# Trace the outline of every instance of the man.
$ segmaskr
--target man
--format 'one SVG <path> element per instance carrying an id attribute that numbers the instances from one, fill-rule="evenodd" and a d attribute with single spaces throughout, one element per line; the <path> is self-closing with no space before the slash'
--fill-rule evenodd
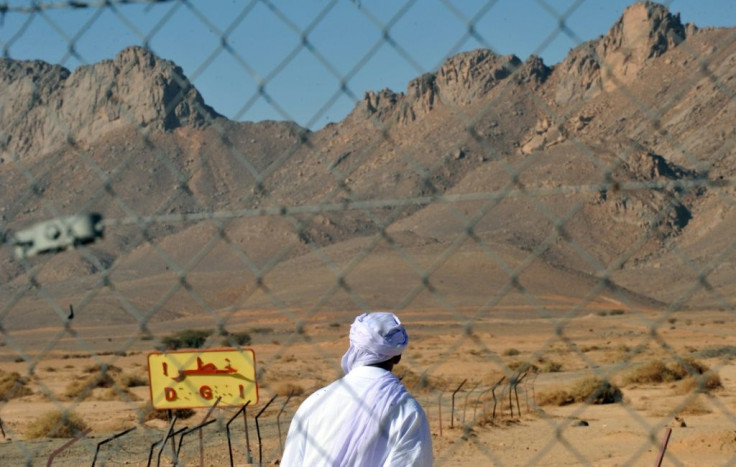
<path id="1" fill-rule="evenodd" d="M 347 375 L 308 397 L 298 409 L 291 423 L 281 464 L 288 467 L 297 466 L 431 466 L 433 462 L 431 439 L 428 423 L 423 409 L 391 371 L 394 365 L 398 363 L 408 343 L 408 337 L 404 327 L 393 313 L 376 312 L 358 316 L 350 328 L 350 345 L 342 360 L 342 367 Z"/>

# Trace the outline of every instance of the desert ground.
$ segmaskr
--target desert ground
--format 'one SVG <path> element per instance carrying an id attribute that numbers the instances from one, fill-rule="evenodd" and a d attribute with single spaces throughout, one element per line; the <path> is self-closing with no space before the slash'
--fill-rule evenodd
<path id="1" fill-rule="evenodd" d="M 411 343 L 396 371 L 423 406 L 430 420 L 436 465 L 654 465 L 668 428 L 672 431 L 662 465 L 729 465 L 736 461 L 736 367 L 733 363 L 735 326 L 729 311 L 717 311 L 664 315 L 652 310 L 624 311 L 601 303 L 575 313 L 555 312 L 545 316 L 520 308 L 476 317 L 470 309 L 452 315 L 435 310 L 406 311 L 400 314 L 410 333 Z M 166 330 L 153 328 L 156 339 L 127 341 L 136 328 L 76 329 L 76 338 L 55 329 L 26 331 L 1 347 L 2 370 L 26 375 L 31 393 L 2 403 L 0 409 L 5 435 L 0 444 L 0 457 L 5 465 L 38 465 L 46 463 L 51 454 L 71 439 L 28 439 L 28 427 L 43 413 L 62 406 L 77 412 L 91 430 L 83 439 L 57 455 L 52 465 L 90 464 L 98 448 L 97 465 L 147 465 L 152 444 L 163 437 L 170 423 L 163 419 L 144 420 L 146 402 L 151 399 L 147 383 L 147 354 L 155 349 L 159 338 L 175 329 L 207 329 L 210 319 L 192 319 L 167 324 Z M 250 331 L 258 369 L 259 401 L 247 412 L 252 463 L 277 464 L 290 419 L 301 400 L 317 388 L 340 376 L 339 359 L 346 347 L 352 312 L 308 316 L 302 312 L 258 311 L 249 310 L 230 314 L 229 324 Z M 686 358 L 708 367 L 720 384 L 701 388 L 678 381 L 666 382 L 632 381 L 631 372 L 653 361 L 671 362 Z M 577 402 L 562 405 L 544 402 L 546 395 L 572 388 L 577 380 L 592 375 L 602 376 L 621 389 L 621 401 L 604 404 Z M 90 368 L 101 363 L 115 366 L 139 383 L 115 390 L 96 388 L 83 400 L 63 396 L 71 384 L 90 373 Z M 236 414 L 238 407 L 217 408 L 212 415 L 216 422 L 202 429 L 205 465 L 223 465 L 229 462 L 225 423 Z M 232 424 L 234 465 L 248 465 L 242 421 Z M 198 435 L 189 433 L 179 455 L 180 464 L 199 465 Z M 192 417 L 176 422 L 175 429 L 200 424 L 208 411 L 198 408 Z M 258 444 L 253 417 L 273 398 L 277 396 L 259 418 L 263 445 Z M 161 453 L 163 466 L 172 463 L 172 450 L 168 445 Z M 510 397 L 508 380 L 525 374 Z M 98 443 L 135 426 L 135 430 L 98 447 Z M 22 358 L 12 347 L 22 340 L 25 354 Z M 55 340 L 54 351 L 43 351 L 44 344 Z M 127 352 L 115 351 L 125 340 Z M 521 362 L 534 364 L 526 372 Z M 96 352 L 81 347 L 82 341 Z"/>

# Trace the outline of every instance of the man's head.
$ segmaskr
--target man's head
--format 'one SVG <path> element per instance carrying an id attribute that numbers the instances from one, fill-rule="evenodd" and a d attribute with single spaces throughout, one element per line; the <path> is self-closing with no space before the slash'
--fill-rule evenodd
<path id="1" fill-rule="evenodd" d="M 364 313 L 357 317 L 351 326 L 350 333 L 350 346 L 342 359 L 342 367 L 346 374 L 356 367 L 376 364 L 391 361 L 392 365 L 397 363 L 409 340 L 404 327 L 394 314 L 385 312 Z"/>

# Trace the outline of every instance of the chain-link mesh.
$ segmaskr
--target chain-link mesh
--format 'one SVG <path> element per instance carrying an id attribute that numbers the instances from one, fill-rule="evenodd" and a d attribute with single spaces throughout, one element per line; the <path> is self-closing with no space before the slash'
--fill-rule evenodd
<path id="1" fill-rule="evenodd" d="M 736 458 L 733 386 L 733 198 L 735 30 L 694 28 L 652 3 L 640 4 L 596 41 L 586 43 L 571 21 L 587 2 L 529 2 L 528 17 L 556 23 L 527 60 L 490 53 L 498 47 L 486 32 L 488 17 L 506 13 L 504 2 L 475 2 L 473 9 L 450 2 L 402 2 L 384 11 L 367 2 L 322 2 L 294 10 L 279 2 L 245 1 L 235 9 L 198 1 L 4 2 L 1 6 L 4 87 L 0 92 L 0 174 L 3 190 L 0 325 L 2 456 L 6 465 L 39 464 L 48 460 L 107 464 L 182 463 L 272 463 L 281 457 L 290 420 L 303 398 L 341 375 L 340 361 L 353 317 L 362 312 L 387 309 L 401 316 L 412 342 L 395 371 L 427 412 L 436 465 L 643 464 L 662 460 L 671 464 L 731 464 Z M 178 367 L 180 392 L 207 395 L 215 410 L 155 410 L 174 393 L 149 391 L 150 353 L 192 348 L 254 350 L 259 402 L 235 405 L 231 394 L 206 392 L 184 372 L 232 369 L 194 353 Z M 411 42 L 413 14 L 424 8 L 441 9 L 444 23 L 459 23 L 463 32 L 430 59 Z M 362 73 L 386 56 L 415 76 L 405 94 L 365 91 Z M 207 105 L 196 88 L 222 60 L 237 78 L 223 78 L 229 120 Z M 313 73 L 305 58 L 321 70 L 319 86 L 330 87 L 315 103 L 308 84 L 300 95 L 282 83 Z M 535 56 L 560 39 L 575 45 L 566 59 L 551 69 Z M 370 32 L 346 60 L 339 35 L 352 28 Z M 39 39 L 56 49 L 56 65 L 28 60 Z M 266 18 L 285 39 L 264 41 L 247 33 Z M 165 50 L 197 50 L 176 67 Z M 325 29 L 337 14 L 356 21 Z M 115 32 L 102 43 L 90 39 L 106 28 Z M 279 121 L 235 123 L 262 114 Z M 324 126 L 348 102 L 352 112 Z M 98 52 L 119 47 L 104 63 Z M 254 56 L 252 48 L 273 50 Z"/>

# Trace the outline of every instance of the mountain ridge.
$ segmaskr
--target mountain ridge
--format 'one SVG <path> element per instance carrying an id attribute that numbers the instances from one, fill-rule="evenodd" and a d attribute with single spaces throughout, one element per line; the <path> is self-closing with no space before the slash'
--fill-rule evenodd
<path id="1" fill-rule="evenodd" d="M 206 290 L 208 307 L 309 307 L 318 302 L 327 309 L 373 306 L 431 307 L 446 302 L 481 307 L 490 302 L 523 301 L 526 293 L 552 298 L 563 291 L 584 301 L 591 291 L 637 306 L 719 306 L 720 296 L 730 294 L 734 276 L 726 265 L 709 272 L 709 286 L 683 299 L 680 291 L 702 280 L 698 268 L 708 268 L 709 257 L 728 257 L 736 213 L 727 201 L 733 177 L 734 129 L 729 117 L 736 109 L 725 84 L 734 79 L 734 28 L 711 30 L 683 24 L 662 5 L 648 2 L 631 5 L 605 35 L 574 48 L 562 62 L 549 68 L 538 56 L 521 59 L 481 49 L 452 56 L 436 71 L 409 81 L 406 92 L 369 91 L 345 119 L 314 132 L 286 122 L 231 122 L 208 107 L 177 66 L 139 47 L 127 48 L 114 59 L 71 72 L 50 65 L 0 62 L 0 79 L 25 83 L 25 113 L 13 98 L 14 120 L 4 113 L 0 123 L 11 130 L 2 147 L 3 160 L 22 160 L 34 175 L 36 195 L 26 196 L 28 180 L 9 163 L 0 165 L 0 183 L 11 188 L 2 223 L 13 228 L 81 207 L 125 222 L 110 228 L 103 243 L 63 255 L 33 259 L 33 274 L 39 283 L 74 302 L 100 277 L 135 296 L 135 307 L 162 307 L 172 313 L 190 313 L 200 308 L 185 291 Z M 64 82 L 89 83 L 90 76 L 106 77 L 102 86 L 76 101 L 53 104 Z M 4 252 L 0 262 L 7 289 L 22 287 L 29 269 Z M 77 115 L 71 141 L 46 139 L 66 132 L 57 115 Z M 155 221 L 212 212 L 213 217 L 202 222 Z M 131 313 L 109 293 L 103 308 Z M 31 310 L 40 298 L 30 293 L 18 310 Z M 14 135 L 35 129 L 47 136 L 35 140 Z M 161 289 L 181 289 L 160 305 Z M 90 107 L 84 114 L 69 111 L 77 105 Z M 39 100 L 27 105 L 34 88 Z M 315 286 L 300 284 L 305 274 Z"/>

